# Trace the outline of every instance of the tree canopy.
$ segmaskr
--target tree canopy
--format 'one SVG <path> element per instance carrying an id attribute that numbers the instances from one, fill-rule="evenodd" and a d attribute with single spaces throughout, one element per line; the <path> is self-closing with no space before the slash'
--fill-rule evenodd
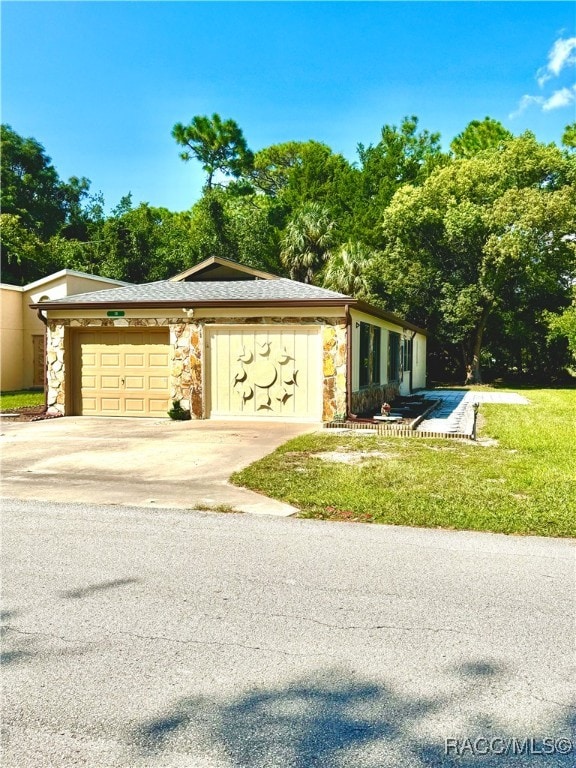
<path id="1" fill-rule="evenodd" d="M 193 158 L 201 162 L 203 170 L 207 173 L 206 188 L 211 191 L 214 181 L 214 176 L 218 172 L 226 177 L 230 176 L 237 178 L 251 169 L 253 161 L 253 154 L 248 148 L 246 141 L 241 130 L 235 121 L 231 119 L 224 120 L 215 112 L 211 117 L 199 115 L 194 117 L 188 125 L 180 123 L 175 124 L 172 130 L 172 135 L 178 144 L 186 148 L 179 156 L 186 162 Z"/>
<path id="2" fill-rule="evenodd" d="M 265 270 L 365 299 L 428 329 L 431 377 L 480 379 L 483 367 L 491 375 L 515 371 L 550 377 L 572 362 L 576 232 L 574 186 L 576 180 L 575 125 L 566 126 L 561 146 L 541 144 L 529 133 L 516 137 L 492 117 L 472 121 L 452 140 L 450 153 L 442 152 L 439 134 L 420 128 L 417 116 L 405 117 L 399 125 L 383 124 L 376 144 L 357 145 L 358 162 L 351 162 L 320 141 L 288 141 L 261 148 L 253 155 L 237 122 L 216 115 L 194 117 L 188 125 L 177 123 L 171 131 L 185 161 L 198 160 L 207 176 L 202 194 L 189 211 L 174 212 L 144 203 L 134 206 L 128 193 L 108 213 L 102 195 L 91 195 L 89 181 L 79 175 L 63 182 L 40 142 L 19 136 L 10 126 L 2 126 L 2 280 L 20 285 L 65 267 L 136 282 L 164 279 L 210 256 L 219 255 Z"/>

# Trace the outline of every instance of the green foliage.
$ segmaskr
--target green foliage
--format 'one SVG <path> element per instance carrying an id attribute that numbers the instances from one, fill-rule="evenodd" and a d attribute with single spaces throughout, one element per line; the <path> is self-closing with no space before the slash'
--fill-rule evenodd
<path id="1" fill-rule="evenodd" d="M 182 421 L 191 419 L 191 412 L 187 409 L 183 409 L 179 400 L 174 400 L 172 404 L 172 408 L 168 412 L 169 417 L 173 420 Z"/>
<path id="2" fill-rule="evenodd" d="M 391 293 L 393 303 L 402 304 L 412 317 L 415 307 L 408 306 L 414 299 L 429 310 L 424 324 L 446 343 L 461 346 L 470 373 L 476 379 L 481 375 L 479 366 L 484 334 L 489 317 L 502 308 L 534 306 L 534 296 L 563 292 L 574 269 L 574 244 L 570 236 L 576 229 L 574 187 L 569 182 L 570 162 L 557 147 L 540 145 L 530 133 L 507 142 L 497 149 L 486 150 L 473 157 L 459 160 L 436 170 L 419 187 L 407 186 L 400 189 L 384 213 L 384 228 L 388 243 L 385 260 L 380 261 L 381 279 Z M 421 279 L 418 288 L 399 278 L 397 271 L 403 266 L 413 280 Z"/>
<path id="3" fill-rule="evenodd" d="M 399 129 L 394 125 L 384 125 L 381 131 L 381 139 L 376 146 L 358 144 L 358 153 L 361 165 L 360 193 L 355 205 L 354 236 L 375 247 L 381 247 L 384 243 L 380 225 L 382 213 L 389 204 L 396 191 L 404 184 L 420 184 L 425 180 L 432 170 L 448 161 L 440 150 L 440 134 L 426 131 L 418 131 L 418 117 L 413 116 L 404 118 Z"/>
<path id="4" fill-rule="evenodd" d="M 237 178 L 251 169 L 253 161 L 253 153 L 248 149 L 246 141 L 240 128 L 234 120 L 222 120 L 218 114 L 214 113 L 211 118 L 204 116 L 195 116 L 188 126 L 178 123 L 173 127 L 172 135 L 178 144 L 187 148 L 179 155 L 185 162 L 193 158 L 201 162 L 203 170 L 207 173 L 206 189 L 211 190 L 213 185 L 214 175 L 218 172 L 225 176 L 232 176 Z"/>
<path id="5" fill-rule="evenodd" d="M 547 536 L 576 537 L 576 487 L 573 470 L 574 390 L 532 390 L 526 392 L 530 405 L 481 405 L 479 444 L 451 441 L 323 434 L 305 435 L 290 441 L 265 458 L 232 476 L 231 481 L 299 507 L 302 517 L 363 521 L 387 524 L 464 529 Z M 361 453 L 357 464 L 338 463 L 319 456 L 328 452 Z"/>
<path id="6" fill-rule="evenodd" d="M 572 150 L 576 149 L 576 122 L 566 125 L 562 138 L 562 144 L 566 147 Z"/>
<path id="7" fill-rule="evenodd" d="M 540 144 L 529 134 L 514 139 L 496 120 L 472 121 L 452 143 L 452 155 L 442 154 L 439 135 L 419 128 L 417 117 L 405 117 L 400 126 L 384 125 L 377 145 L 358 146 L 358 168 L 319 141 L 287 142 L 263 148 L 253 156 L 236 122 L 197 115 L 188 126 L 177 124 L 172 131 L 185 159 L 198 159 L 208 176 L 202 196 L 189 212 L 177 213 L 143 203 L 136 208 L 127 194 L 107 216 L 102 196 L 89 196 L 89 181 L 76 176 L 63 183 L 39 142 L 20 137 L 8 126 L 2 126 L 2 280 L 20 285 L 65 267 L 135 282 L 165 279 L 213 255 L 223 256 L 263 270 L 321 284 L 366 299 L 429 329 L 432 367 L 437 359 L 455 375 L 463 375 L 464 360 L 478 376 L 480 359 L 489 366 L 490 376 L 513 368 L 552 376 L 568 363 L 566 339 L 558 329 L 570 320 L 570 284 L 574 277 L 574 189 L 576 185 L 575 124 L 567 126 L 563 139 L 567 150 Z"/>
<path id="8" fill-rule="evenodd" d="M 513 138 L 513 134 L 508 131 L 500 122 L 488 117 L 482 121 L 474 120 L 470 122 L 463 132 L 456 137 L 451 143 L 451 149 L 455 157 L 459 159 L 473 157 L 483 150 L 497 148 L 504 142 Z"/>
<path id="9" fill-rule="evenodd" d="M 371 299 L 369 273 L 372 262 L 375 256 L 374 251 L 360 243 L 354 242 L 348 242 L 339 247 L 328 259 L 323 275 L 323 287 L 360 299 L 367 300 Z"/>
<path id="10" fill-rule="evenodd" d="M 312 283 L 316 274 L 331 254 L 330 250 L 334 241 L 334 223 L 331 218 L 329 211 L 317 203 L 308 203 L 303 206 L 287 225 L 282 241 L 281 259 L 291 278 L 306 283 Z"/>
<path id="11" fill-rule="evenodd" d="M 550 339 L 566 338 L 573 360 L 576 360 L 576 286 L 572 285 L 572 303 L 559 314 L 548 312 L 544 312 L 544 318 L 548 328 L 548 335 Z"/>

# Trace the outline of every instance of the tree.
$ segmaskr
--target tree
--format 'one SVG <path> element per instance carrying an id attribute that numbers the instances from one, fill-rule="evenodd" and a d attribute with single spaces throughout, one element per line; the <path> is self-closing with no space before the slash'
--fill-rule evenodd
<path id="1" fill-rule="evenodd" d="M 575 122 L 566 126 L 562 138 L 562 144 L 569 149 L 574 150 L 576 149 L 576 122 Z"/>
<path id="2" fill-rule="evenodd" d="M 253 168 L 250 173 L 250 178 L 256 188 L 269 196 L 277 197 L 288 187 L 293 169 L 303 162 L 303 155 L 305 151 L 306 143 L 302 142 L 291 141 L 283 143 L 272 145 L 257 152 L 254 156 Z"/>
<path id="3" fill-rule="evenodd" d="M 62 267 L 55 260 L 51 259 L 44 244 L 35 232 L 24 226 L 19 216 L 9 213 L 1 213 L 0 218 L 1 246 L 2 256 L 2 281 L 9 284 L 22 285 L 45 276 L 50 272 Z"/>
<path id="4" fill-rule="evenodd" d="M 348 242 L 339 247 L 329 258 L 324 272 L 323 283 L 324 287 L 357 298 L 367 300 L 371 298 L 369 279 L 369 269 L 374 257 L 374 252 L 359 242 Z"/>
<path id="5" fill-rule="evenodd" d="M 418 117 L 413 116 L 404 118 L 399 129 L 394 125 L 384 125 L 381 130 L 381 139 L 376 146 L 359 144 L 357 149 L 361 165 L 360 193 L 355 205 L 355 218 L 354 237 L 378 248 L 384 245 L 381 226 L 382 211 L 388 206 L 396 191 L 404 184 L 420 185 L 433 169 L 447 161 L 440 148 L 440 133 L 431 133 L 426 130 L 418 131 Z"/>
<path id="6" fill-rule="evenodd" d="M 513 134 L 508 131 L 500 122 L 486 116 L 483 121 L 474 120 L 469 123 L 465 130 L 453 139 L 450 146 L 453 153 L 456 158 L 470 158 L 484 150 L 498 147 L 500 144 L 513 138 Z"/>
<path id="7" fill-rule="evenodd" d="M 382 266 L 383 279 L 395 303 L 406 302 L 406 291 L 418 294 L 418 303 L 427 309 L 429 323 L 447 343 L 461 346 L 468 382 L 481 381 L 481 354 L 488 320 L 503 307 L 517 311 L 538 296 L 561 295 L 567 291 L 574 274 L 574 243 L 572 235 L 576 230 L 576 201 L 572 177 L 574 170 L 572 161 L 556 147 L 540 144 L 528 133 L 498 147 L 452 163 L 433 172 L 421 187 L 405 186 L 398 191 L 384 215 L 384 226 L 389 245 Z M 410 279 L 415 281 L 417 289 L 405 287 Z"/>
<path id="8" fill-rule="evenodd" d="M 253 162 L 253 153 L 248 149 L 246 141 L 241 130 L 235 121 L 230 119 L 223 121 L 219 115 L 215 113 L 211 117 L 196 115 L 188 126 L 178 123 L 173 127 L 172 135 L 178 144 L 187 148 L 179 155 L 185 162 L 193 158 L 201 161 L 203 170 L 207 173 L 206 187 L 208 191 L 212 189 L 214 181 L 214 175 L 218 172 L 226 176 L 238 177 L 249 172 Z"/>
<path id="9" fill-rule="evenodd" d="M 21 224 L 44 240 L 60 231 L 67 224 L 77 223 L 81 207 L 80 202 L 87 194 L 90 182 L 86 179 L 73 177 L 67 183 L 61 181 L 56 170 L 41 144 L 32 138 L 23 138 L 7 125 L 1 125 L 1 199 L 2 213 L 18 215 Z"/>
<path id="10" fill-rule="evenodd" d="M 546 312 L 544 318 L 548 326 L 550 339 L 566 338 L 573 360 L 576 360 L 576 286 L 572 285 L 572 300 L 571 304 L 558 314 L 550 312 Z"/>
<path id="11" fill-rule="evenodd" d="M 331 219 L 328 211 L 317 203 L 308 203 L 294 216 L 287 226 L 282 239 L 281 259 L 291 278 L 306 283 L 312 283 L 315 275 L 321 268 L 324 262 L 329 258 L 333 240 L 334 223 Z"/>

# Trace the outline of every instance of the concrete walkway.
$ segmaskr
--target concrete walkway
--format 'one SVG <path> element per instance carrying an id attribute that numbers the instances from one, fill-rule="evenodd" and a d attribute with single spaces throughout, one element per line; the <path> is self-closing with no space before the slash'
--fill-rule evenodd
<path id="1" fill-rule="evenodd" d="M 227 482 L 230 475 L 266 455 L 291 438 L 317 429 L 319 425 L 290 423 L 202 421 L 174 422 L 166 419 L 109 418 L 101 417 L 65 417 L 60 419 L 21 423 L 1 422 L 2 468 L 2 497 L 27 500 L 195 509 L 228 508 L 241 512 L 287 516 L 298 512 L 296 508 Z"/>
<path id="2" fill-rule="evenodd" d="M 487 403 L 524 405 L 529 404 L 527 398 L 517 393 L 489 391 L 489 392 L 447 389 L 421 390 L 417 393 L 430 400 L 441 400 L 441 404 L 431 413 L 429 418 L 422 420 L 416 431 L 472 435 L 474 417 L 473 408 L 474 403 L 483 404 Z"/>

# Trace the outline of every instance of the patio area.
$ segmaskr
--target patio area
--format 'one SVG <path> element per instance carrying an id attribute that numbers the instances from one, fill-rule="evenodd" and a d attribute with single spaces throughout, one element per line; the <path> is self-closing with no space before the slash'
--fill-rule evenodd
<path id="1" fill-rule="evenodd" d="M 464 390 L 440 389 L 422 391 L 418 394 L 427 399 L 441 401 L 437 408 L 417 426 L 416 432 L 471 435 L 473 430 L 474 418 L 473 403 L 484 404 L 504 404 L 525 405 L 529 404 L 529 399 L 517 393 L 507 392 L 488 392 Z"/>

